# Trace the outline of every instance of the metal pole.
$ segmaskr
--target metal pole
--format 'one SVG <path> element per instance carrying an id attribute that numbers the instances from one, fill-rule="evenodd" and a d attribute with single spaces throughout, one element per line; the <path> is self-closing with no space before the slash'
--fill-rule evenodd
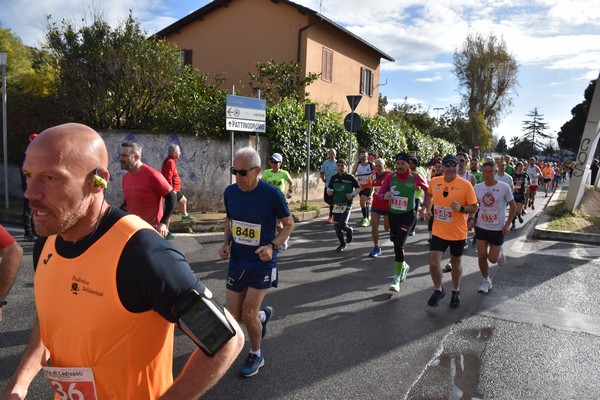
<path id="1" fill-rule="evenodd" d="M 234 134 L 234 130 L 230 131 L 230 167 L 233 167 L 234 151 L 234 139 L 235 135 Z M 233 176 L 230 172 L 229 175 L 229 180 L 230 186 L 233 182 Z M 235 87 L 233 84 L 231 94 L 235 96 Z"/>
<path id="2" fill-rule="evenodd" d="M 306 184 L 305 197 L 304 201 L 307 205 L 308 204 L 309 192 L 309 187 L 310 165 L 310 149 L 311 127 L 311 122 L 309 119 L 308 124 L 307 145 L 307 155 L 306 176 Z"/>
<path id="3" fill-rule="evenodd" d="M 350 128 L 349 137 L 350 141 L 349 146 L 349 155 L 348 160 L 347 160 L 349 164 L 353 165 L 353 161 L 352 145 L 353 125 L 354 117 L 353 119 L 353 115 L 350 121 Z"/>
<path id="4" fill-rule="evenodd" d="M 256 131 L 256 149 L 258 153 L 259 151 L 259 133 L 260 132 Z M 261 97 L 261 92 L 259 88 L 257 94 L 259 100 Z"/>
<path id="5" fill-rule="evenodd" d="M 7 100 L 6 87 L 6 53 L 2 53 L 0 57 L 0 61 L 2 64 L 2 109 L 3 131 L 3 147 L 4 169 L 4 179 L 5 201 L 5 208 L 8 209 L 9 207 L 8 177 L 8 164 L 7 137 L 7 121 L 6 104 Z"/>

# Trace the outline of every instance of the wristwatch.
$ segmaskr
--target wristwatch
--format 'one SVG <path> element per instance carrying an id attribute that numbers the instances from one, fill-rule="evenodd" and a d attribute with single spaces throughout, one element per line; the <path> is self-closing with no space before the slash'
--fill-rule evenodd
<path id="1" fill-rule="evenodd" d="M 3 306 L 8 304 L 4 299 L 0 299 L 0 308 Z"/>
<path id="2" fill-rule="evenodd" d="M 277 251 L 278 246 L 274 243 L 272 242 L 268 243 L 271 245 L 273 251 Z"/>

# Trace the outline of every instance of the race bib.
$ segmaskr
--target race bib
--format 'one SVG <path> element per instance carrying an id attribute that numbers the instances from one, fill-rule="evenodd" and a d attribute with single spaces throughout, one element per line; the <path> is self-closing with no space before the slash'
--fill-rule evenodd
<path id="1" fill-rule="evenodd" d="M 435 220 L 437 220 L 445 222 L 452 222 L 453 218 L 453 210 L 450 208 L 438 206 L 434 206 L 434 216 Z"/>
<path id="2" fill-rule="evenodd" d="M 261 224 L 255 224 L 236 220 L 232 220 L 232 233 L 234 241 L 239 244 L 251 246 L 259 246 L 260 242 L 261 228 Z"/>
<path id="3" fill-rule="evenodd" d="M 521 189 L 522 186 L 519 182 L 518 184 L 514 184 L 514 189 Z"/>
<path id="4" fill-rule="evenodd" d="M 61 400 L 97 400 L 97 397 L 93 373 L 91 368 L 72 368 L 50 367 L 42 367 L 43 373 L 55 392 Z"/>
<path id="5" fill-rule="evenodd" d="M 402 211 L 406 211 L 408 207 L 408 198 L 399 196 L 392 196 L 390 200 L 390 208 L 395 210 Z"/>
<path id="6" fill-rule="evenodd" d="M 480 217 L 482 222 L 486 224 L 490 224 L 493 225 L 498 223 L 498 212 L 496 211 L 490 211 L 488 212 L 484 212 L 480 213 Z"/>
<path id="7" fill-rule="evenodd" d="M 357 178 L 358 183 L 361 185 L 365 185 L 369 183 L 370 179 L 370 175 L 359 175 Z"/>
<path id="8" fill-rule="evenodd" d="M 348 206 L 345 204 L 334 204 L 332 212 L 335 213 L 340 214 L 345 212 Z"/>

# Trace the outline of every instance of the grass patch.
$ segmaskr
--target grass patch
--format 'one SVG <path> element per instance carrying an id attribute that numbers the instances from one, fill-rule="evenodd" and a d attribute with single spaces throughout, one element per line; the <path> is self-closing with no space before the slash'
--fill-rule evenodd
<path id="1" fill-rule="evenodd" d="M 208 230 L 208 232 L 212 233 L 223 232 L 224 230 L 224 228 L 223 227 L 211 226 Z"/>
<path id="2" fill-rule="evenodd" d="M 552 230 L 591 233 L 600 233 L 600 218 L 588 216 L 579 210 L 571 211 L 565 208 L 564 198 L 557 202 L 557 204 L 546 212 L 549 218 L 548 223 L 548 229 Z"/>

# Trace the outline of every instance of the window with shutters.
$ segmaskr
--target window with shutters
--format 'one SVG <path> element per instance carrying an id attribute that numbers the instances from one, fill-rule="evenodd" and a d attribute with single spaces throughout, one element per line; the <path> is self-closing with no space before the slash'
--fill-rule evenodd
<path id="1" fill-rule="evenodd" d="M 322 63 L 321 80 L 328 82 L 332 82 L 332 77 L 333 55 L 333 51 L 324 47 L 323 46 L 322 57 Z"/>
<path id="2" fill-rule="evenodd" d="M 374 75 L 373 71 L 363 67 L 361 67 L 360 89 L 360 93 L 364 95 L 373 96 L 374 88 Z"/>
<path id="3" fill-rule="evenodd" d="M 180 52 L 180 57 L 181 65 L 185 66 L 188 65 L 192 66 L 192 50 L 190 49 L 182 49 Z"/>

